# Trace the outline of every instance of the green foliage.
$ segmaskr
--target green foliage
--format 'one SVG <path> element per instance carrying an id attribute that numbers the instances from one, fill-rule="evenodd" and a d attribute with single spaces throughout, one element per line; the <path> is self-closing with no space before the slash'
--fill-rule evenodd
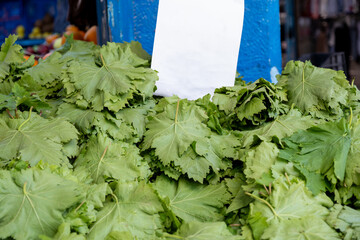
<path id="1" fill-rule="evenodd" d="M 151 58 L 137 42 L 125 43 L 110 43 L 100 46 L 68 37 L 66 43 L 49 57 L 33 67 L 34 56 L 24 61 L 21 47 L 15 44 L 16 36 L 10 35 L 0 49 L 0 239 L 80 240 L 91 239 L 157 240 L 178 239 L 200 240 L 205 239 L 280 239 L 360 239 L 360 175 L 360 94 L 356 86 L 350 85 L 341 71 L 318 68 L 307 62 L 288 62 L 276 86 L 263 79 L 248 84 L 239 77 L 233 86 L 216 89 L 212 99 L 210 94 L 193 101 L 171 97 L 153 97 L 157 75 L 150 67 Z"/>
<path id="2" fill-rule="evenodd" d="M 0 171 L 0 205 L 1 203 L 0 217 L 2 220 L 0 224 L 0 237 L 4 238 L 12 236 L 17 239 L 36 239 L 40 234 L 53 235 L 58 227 L 63 222 L 62 212 L 66 209 L 79 201 L 81 192 L 78 185 L 74 182 L 65 179 L 47 170 L 28 169 L 20 172 L 3 170 Z M 23 230 L 19 231 L 20 227 Z"/>

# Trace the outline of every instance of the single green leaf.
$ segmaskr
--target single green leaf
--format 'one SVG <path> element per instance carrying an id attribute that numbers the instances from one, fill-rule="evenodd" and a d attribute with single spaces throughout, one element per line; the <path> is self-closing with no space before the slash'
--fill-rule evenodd
<path id="1" fill-rule="evenodd" d="M 92 126 L 95 119 L 101 120 L 105 118 L 104 117 L 102 113 L 96 112 L 92 110 L 84 109 L 79 108 L 72 104 L 64 103 L 58 107 L 57 115 L 61 117 L 63 117 L 67 119 L 77 127 L 81 132 L 86 133 L 87 133 Z"/>
<path id="2" fill-rule="evenodd" d="M 37 239 L 40 234 L 53 236 L 59 226 L 63 221 L 62 215 L 63 211 L 71 206 L 80 200 L 79 186 L 74 182 L 65 179 L 47 170 L 28 169 L 20 172 L 0 171 L 0 217 L 2 220 L 0 224 L 0 238 L 6 238 L 11 236 L 17 239 Z"/>
<path id="3" fill-rule="evenodd" d="M 22 48 L 20 45 L 16 44 L 15 43 L 17 39 L 17 36 L 15 35 L 9 35 L 8 38 L 6 38 L 4 43 L 1 45 L 0 58 L 0 62 L 11 63 L 21 63 L 25 61 L 24 56 L 23 58 Z"/>
<path id="4" fill-rule="evenodd" d="M 295 104 L 299 109 L 304 112 L 308 112 L 313 106 L 317 107 L 323 101 L 327 102 L 331 101 L 334 95 L 334 91 L 335 83 L 333 79 L 336 75 L 336 71 L 330 69 L 322 68 L 318 68 L 314 66 L 308 61 L 304 63 L 299 61 L 289 61 L 286 66 L 282 72 L 282 74 L 279 78 L 278 85 L 283 86 L 287 91 L 288 95 L 289 105 Z"/>
<path id="5" fill-rule="evenodd" d="M 12 119 L 4 117 L 0 118 L 0 158 L 6 161 L 10 161 L 14 158 L 19 157 L 24 161 L 28 161 L 33 167 L 41 160 L 57 165 L 62 164 L 68 164 L 67 156 L 62 152 L 63 144 L 73 139 L 77 139 L 77 131 L 73 125 L 61 118 L 52 119 L 52 120 L 45 119 L 30 111 L 31 112 L 25 112 L 24 116 L 28 119 L 18 118 L 20 119 Z"/>
<path id="6" fill-rule="evenodd" d="M 71 232 L 71 227 L 69 223 L 65 222 L 60 225 L 57 233 L 56 233 L 54 237 L 48 237 L 43 235 L 41 236 L 40 237 L 41 240 L 86 240 L 85 236 L 76 234 Z"/>
<path id="7" fill-rule="evenodd" d="M 143 137 L 146 130 L 145 126 L 148 113 L 152 107 L 153 108 L 155 106 L 155 102 L 153 101 L 148 101 L 146 104 L 142 104 L 136 107 L 123 109 L 116 113 L 116 118 L 124 121 L 129 125 L 133 127 L 136 131 L 136 133 L 140 139 Z"/>
<path id="8" fill-rule="evenodd" d="M 70 79 L 74 86 L 84 98 L 87 101 L 92 104 L 94 110 L 98 111 L 102 110 L 105 106 L 112 111 L 116 112 L 124 107 L 127 102 L 134 98 L 134 94 L 140 95 L 144 98 L 152 96 L 157 76 L 156 72 L 148 68 L 143 67 L 148 62 L 140 58 L 130 50 L 130 46 L 124 48 L 114 43 L 109 43 L 99 50 L 99 62 L 92 62 L 88 61 L 78 62 L 72 62 L 68 72 L 71 72 Z"/>
<path id="9" fill-rule="evenodd" d="M 151 118 L 150 119 L 146 126 L 148 129 L 145 134 L 145 138 L 143 144 L 143 148 L 147 149 L 151 147 L 155 149 L 156 154 L 165 165 L 169 165 L 173 161 L 177 161 L 193 142 L 199 141 L 205 137 L 209 136 L 211 132 L 203 122 L 207 119 L 206 115 L 192 102 L 188 102 L 186 99 L 178 101 L 178 104 L 174 103 L 166 106 L 165 111 Z"/>
<path id="10" fill-rule="evenodd" d="M 120 240 L 118 239 L 125 240 L 133 240 L 134 238 L 134 236 L 129 232 L 123 232 L 115 231 L 110 233 L 108 233 L 110 234 L 106 236 L 105 240 Z"/>
<path id="11" fill-rule="evenodd" d="M 332 227 L 339 230 L 343 235 L 343 239 L 349 240 L 352 239 L 359 239 L 360 237 L 360 211 L 349 207 L 336 204 L 331 210 L 331 211 L 330 215 L 326 219 L 328 224 Z"/>
<path id="12" fill-rule="evenodd" d="M 309 216 L 304 218 L 287 220 L 273 225 L 266 229 L 261 239 L 282 240 L 286 239 L 287 240 L 340 240 L 338 233 L 328 225 L 320 218 L 315 216 Z"/>
<path id="13" fill-rule="evenodd" d="M 139 154 L 139 150 L 136 146 L 123 142 L 112 141 L 112 140 L 104 136 L 99 133 L 98 136 L 94 136 L 89 139 L 85 148 L 76 160 L 74 164 L 75 168 L 84 168 L 88 170 L 96 183 L 103 182 L 108 177 L 116 179 L 122 182 L 127 181 L 132 181 L 138 179 L 146 179 L 150 174 L 150 172 L 147 164 Z"/>
<path id="14" fill-rule="evenodd" d="M 230 194 L 228 193 L 224 184 L 210 185 L 205 185 L 185 180 L 180 178 L 178 182 L 171 180 L 165 176 L 161 176 L 156 179 L 155 187 L 161 198 L 166 204 L 169 209 L 177 216 L 185 221 L 198 221 L 202 222 L 211 221 L 218 221 L 223 219 L 223 215 L 219 213 L 226 202 L 227 203 L 230 198 Z"/>
<path id="15" fill-rule="evenodd" d="M 344 182 L 348 188 L 354 184 L 360 186 L 360 157 L 359 159 L 360 153 L 360 119 L 358 118 L 352 125 L 351 132 L 352 140 L 350 150 L 346 164 L 345 174 L 345 178 Z"/>
<path id="16" fill-rule="evenodd" d="M 0 80 L 4 80 L 10 72 L 10 68 L 9 64 L 3 61 L 0 61 Z"/>
<path id="17" fill-rule="evenodd" d="M 249 224 L 252 230 L 252 234 L 255 240 L 263 239 L 261 237 L 264 233 L 264 232 L 269 226 L 266 220 L 268 219 L 262 215 L 261 212 L 257 212 L 248 219 Z"/>
<path id="18" fill-rule="evenodd" d="M 156 235 L 156 230 L 161 228 L 161 223 L 159 214 L 163 209 L 159 200 L 153 189 L 149 185 L 142 182 L 139 183 L 133 182 L 131 183 L 118 183 L 113 196 L 114 201 L 106 204 L 104 206 L 97 216 L 97 220 L 90 230 L 87 239 L 104 239 L 110 233 L 115 231 L 120 232 L 129 232 L 135 237 L 140 240 L 153 239 Z"/>
<path id="19" fill-rule="evenodd" d="M 240 120 L 242 120 L 245 118 L 250 118 L 254 115 L 259 113 L 263 110 L 266 109 L 266 106 L 265 106 L 260 98 L 254 97 L 249 101 L 241 105 L 237 110 L 237 115 Z"/>
<path id="20" fill-rule="evenodd" d="M 69 61 L 69 60 L 86 61 L 94 61 L 93 58 L 94 53 L 100 46 L 93 43 L 79 40 L 75 40 L 74 41 L 73 36 L 68 36 L 64 45 L 60 48 L 55 50 L 63 55 L 62 59 Z"/>
<path id="21" fill-rule="evenodd" d="M 240 138 L 230 133 L 222 135 L 218 135 L 212 134 L 209 138 L 205 138 L 197 141 L 195 148 L 197 153 L 202 156 L 207 160 L 209 165 L 216 174 L 221 170 L 225 170 L 231 166 L 231 162 L 223 160 L 226 158 L 238 159 L 238 149 L 240 146 Z"/>
<path id="22" fill-rule="evenodd" d="M 254 198 L 256 199 L 254 203 L 250 204 L 250 216 L 259 212 L 266 218 L 268 223 L 275 222 L 282 220 L 304 218 L 310 216 L 325 217 L 329 212 L 327 208 L 332 206 L 332 202 L 324 193 L 314 196 L 305 186 L 304 182 L 300 181 L 296 182 L 294 179 L 290 184 L 286 182 L 281 177 L 280 179 L 275 180 L 272 186 L 272 192 L 268 198 L 268 201 L 262 200 L 260 201 L 258 197 Z"/>
<path id="23" fill-rule="evenodd" d="M 33 67 L 29 68 L 24 71 L 24 75 L 28 75 L 29 76 L 37 83 L 43 85 L 53 82 L 56 79 L 60 78 L 62 73 L 62 68 L 65 64 L 65 61 L 61 59 L 62 55 L 57 52 L 53 52 L 49 57 L 44 60 L 39 60 L 39 64 Z"/>
<path id="24" fill-rule="evenodd" d="M 305 177 L 306 181 L 306 185 L 309 190 L 314 194 L 316 195 L 320 193 L 321 192 L 326 192 L 326 189 L 327 185 L 323 178 L 323 177 L 319 172 L 311 171 L 308 170 L 300 165 L 296 163 L 294 163 L 293 166 Z"/>
<path id="25" fill-rule="evenodd" d="M 226 185 L 229 191 L 232 195 L 232 198 L 231 203 L 227 209 L 226 213 L 229 213 L 237 210 L 247 206 L 252 200 L 249 196 L 245 194 L 245 192 L 241 186 L 245 185 L 245 181 L 240 178 L 237 173 L 233 179 L 225 179 Z"/>
<path id="26" fill-rule="evenodd" d="M 203 183 L 203 181 L 206 177 L 207 175 L 210 171 L 210 166 L 209 161 L 205 158 L 196 154 L 196 153 L 190 146 L 187 151 L 178 159 L 173 162 L 175 166 L 180 168 L 181 173 L 186 174 L 190 178 L 201 183 Z"/>
<path id="27" fill-rule="evenodd" d="M 185 222 L 180 228 L 173 236 L 169 236 L 165 239 L 172 240 L 179 239 L 190 240 L 208 240 L 210 239 L 215 240 L 219 240 L 230 239 L 228 240 L 243 239 L 239 236 L 235 236 L 231 234 L 224 222 L 210 222 L 206 223 L 200 222 Z"/>
<path id="28" fill-rule="evenodd" d="M 351 145 L 351 135 L 349 125 L 344 118 L 339 121 L 327 123 L 310 128 L 305 131 L 300 131 L 283 141 L 289 146 L 280 152 L 279 157 L 296 163 L 310 171 L 317 172 L 324 174 L 334 167 L 334 173 L 337 179 L 344 181 L 345 171 L 348 155 Z"/>
<path id="29" fill-rule="evenodd" d="M 15 97 L 11 95 L 8 95 L 0 94 L 0 110 L 4 109 L 15 110 L 16 106 L 17 106 Z"/>
<path id="30" fill-rule="evenodd" d="M 262 125 L 258 128 L 253 130 L 241 132 L 244 134 L 243 143 L 244 147 L 248 147 L 254 142 L 254 136 L 258 136 L 261 140 L 271 141 L 273 137 L 277 137 L 280 140 L 285 137 L 291 136 L 295 132 L 299 130 L 304 130 L 314 125 L 315 123 L 310 116 L 303 117 L 299 111 L 294 109 L 290 110 L 288 114 L 281 116 L 277 118 L 273 121 Z"/>
<path id="31" fill-rule="evenodd" d="M 244 173 L 248 179 L 259 180 L 264 174 L 269 173 L 272 166 L 275 162 L 278 156 L 279 150 L 275 144 L 267 142 L 263 142 L 254 149 L 249 150 L 245 158 L 245 162 L 246 168 L 245 166 Z"/>

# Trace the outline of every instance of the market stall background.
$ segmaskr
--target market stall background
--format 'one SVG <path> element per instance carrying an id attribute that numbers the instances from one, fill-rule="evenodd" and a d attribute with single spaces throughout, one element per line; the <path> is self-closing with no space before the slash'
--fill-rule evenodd
<path id="1" fill-rule="evenodd" d="M 281 72 L 281 55 L 280 36 L 279 13 L 279 0 L 262 1 L 258 0 L 256 1 L 245 1 L 245 12 L 244 25 L 238 64 L 237 71 L 243 76 L 245 81 L 254 81 L 259 78 L 263 77 L 270 81 L 275 79 L 275 74 Z M 153 42 L 155 33 L 158 0 L 137 0 L 116 1 L 110 0 L 106 1 L 102 0 L 97 0 L 97 5 L 99 25 L 99 43 L 102 44 L 108 41 L 119 42 L 135 40 L 140 42 L 148 53 L 152 53 Z M 28 34 L 31 30 L 36 19 L 40 18 L 49 11 L 55 15 L 57 14 L 56 5 L 56 0 L 46 1 L 46 4 L 42 4 L 43 1 L 6 1 L 0 0 L 0 7 L 5 13 L 14 8 L 9 15 L 16 15 L 19 20 L 13 21 L 9 17 L 6 21 L 8 25 L 5 30 L 0 33 L 2 41 L 9 33 L 15 33 L 16 26 L 27 22 L 25 27 Z M 33 9 L 40 9 L 35 15 L 24 12 Z M 28 21 L 29 18 L 34 21 Z"/>

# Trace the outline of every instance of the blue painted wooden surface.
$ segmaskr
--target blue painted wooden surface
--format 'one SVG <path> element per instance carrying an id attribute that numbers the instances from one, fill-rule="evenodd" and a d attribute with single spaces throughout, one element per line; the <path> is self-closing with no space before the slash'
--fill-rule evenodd
<path id="1" fill-rule="evenodd" d="M 281 71 L 281 56 L 280 33 L 279 6 L 279 0 L 245 0 L 245 9 L 244 24 L 238 62 L 237 71 L 243 76 L 245 81 L 254 81 L 259 78 L 262 77 L 270 81 L 271 77 L 270 73 L 271 69 Z M 119 42 L 135 40 L 140 42 L 148 53 L 152 54 L 153 43 L 155 32 L 156 21 L 158 6 L 158 0 L 108 0 L 108 20 L 111 33 L 111 40 L 115 42 Z"/>

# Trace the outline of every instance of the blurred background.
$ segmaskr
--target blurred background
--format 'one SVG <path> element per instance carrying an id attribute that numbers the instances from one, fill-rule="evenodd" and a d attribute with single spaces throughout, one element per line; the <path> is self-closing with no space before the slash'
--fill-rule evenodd
<path id="1" fill-rule="evenodd" d="M 360 0 L 265 0 L 278 4 L 279 18 L 279 23 L 281 31 L 281 59 L 283 67 L 290 60 L 311 60 L 314 65 L 335 69 L 344 70 L 350 81 L 354 78 L 356 84 L 360 87 Z M 72 34 L 75 39 L 85 40 L 86 33 L 91 29 L 91 33 L 88 33 L 86 40 L 102 44 L 108 41 L 121 41 L 124 35 L 129 35 L 133 33 L 117 32 L 118 28 L 110 28 L 111 20 L 117 19 L 110 14 L 120 15 L 124 13 L 115 10 L 117 1 L 111 0 L 0 0 L 0 44 L 10 34 L 17 34 L 19 38 L 18 43 L 24 47 L 28 53 L 41 57 L 54 49 L 55 39 L 58 47 L 65 42 L 64 34 Z M 156 21 L 156 15 L 152 18 L 144 17 L 140 18 L 134 13 L 133 17 L 141 20 L 138 26 L 145 28 L 152 28 L 146 25 L 149 21 L 153 26 Z M 147 0 L 142 6 L 156 9 L 157 0 Z M 264 3 L 264 0 L 245 0 L 245 4 L 252 2 Z M 120 25 L 131 25 L 131 22 L 121 21 Z M 149 52 L 153 46 L 145 46 L 145 49 Z M 120 36 L 119 38 L 114 38 L 114 34 Z"/>
<path id="2" fill-rule="evenodd" d="M 346 74 L 351 81 L 354 77 L 357 85 L 360 85 L 360 0 L 280 0 L 281 43 L 282 49 L 282 59 L 283 65 L 288 61 L 294 59 L 311 59 L 313 64 L 326 67 L 334 67 L 343 65 Z"/>

